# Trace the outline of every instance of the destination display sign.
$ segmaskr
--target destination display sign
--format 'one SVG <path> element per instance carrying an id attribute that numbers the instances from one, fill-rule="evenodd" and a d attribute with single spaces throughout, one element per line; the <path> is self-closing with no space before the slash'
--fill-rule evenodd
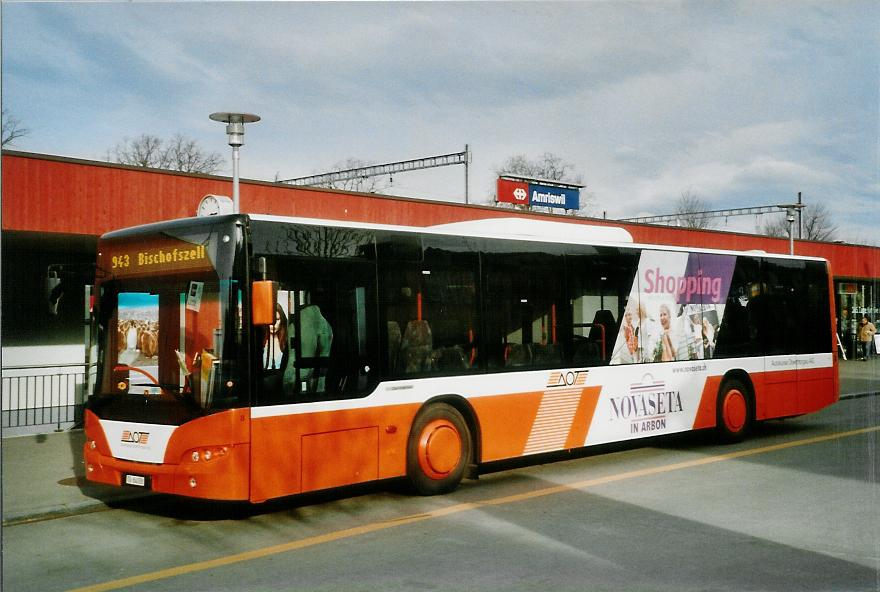
<path id="1" fill-rule="evenodd" d="M 181 271 L 204 270 L 211 270 L 213 266 L 205 244 L 194 244 L 184 241 L 163 237 L 133 242 L 114 242 L 101 244 L 99 254 L 99 267 L 114 276 L 124 276 L 172 273 Z"/>
<path id="2" fill-rule="evenodd" d="M 520 205 L 553 207 L 574 210 L 579 208 L 580 189 L 573 187 L 562 187 L 509 179 L 499 178 L 497 184 L 496 201 L 503 203 L 511 203 Z"/>

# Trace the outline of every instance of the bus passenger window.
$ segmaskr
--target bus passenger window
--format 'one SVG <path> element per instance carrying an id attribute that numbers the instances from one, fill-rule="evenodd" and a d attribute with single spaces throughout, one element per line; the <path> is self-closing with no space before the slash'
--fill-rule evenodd
<path id="1" fill-rule="evenodd" d="M 562 257 L 540 253 L 518 252 L 510 253 L 487 254 L 483 260 L 488 359 L 489 368 L 503 369 L 546 368 L 561 367 L 563 363 L 563 320 L 567 312 L 563 306 L 562 273 Z"/>
<path id="2" fill-rule="evenodd" d="M 477 330 L 480 324 L 477 302 L 477 281 L 478 257 L 469 245 L 457 238 L 424 237 L 424 249 L 409 254 L 408 260 L 394 260 L 401 255 L 388 249 L 380 249 L 379 271 L 381 290 L 381 307 L 386 329 L 385 368 L 388 375 L 394 377 L 433 374 L 446 375 L 470 372 L 477 369 L 479 352 Z M 387 261 L 382 258 L 385 253 L 388 257 Z"/>
<path id="3" fill-rule="evenodd" d="M 640 348 L 644 347 L 644 336 L 640 334 L 640 320 L 644 315 L 644 308 L 638 306 L 637 289 L 635 293 L 636 298 L 631 298 L 639 259 L 638 252 L 621 248 L 581 246 L 573 248 L 574 252 L 566 258 L 571 310 L 570 364 L 577 366 L 606 365 L 610 363 L 634 363 L 641 359 Z"/>
<path id="4" fill-rule="evenodd" d="M 374 288 L 370 287 L 369 264 L 344 262 L 310 263 L 292 259 L 270 260 L 270 275 L 278 278 L 279 285 L 276 308 L 276 324 L 267 328 L 256 328 L 263 332 L 257 338 L 260 344 L 261 392 L 258 399 L 261 404 L 289 403 L 364 396 L 378 377 L 370 372 L 374 366 L 373 357 L 376 345 L 375 322 L 370 314 L 375 310 Z"/>

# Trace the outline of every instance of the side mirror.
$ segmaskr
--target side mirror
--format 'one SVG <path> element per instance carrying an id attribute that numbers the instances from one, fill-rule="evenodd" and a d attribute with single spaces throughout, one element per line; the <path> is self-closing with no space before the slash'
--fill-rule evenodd
<path id="1" fill-rule="evenodd" d="M 262 280 L 252 282 L 252 324 L 256 326 L 268 326 L 274 324 L 275 320 L 275 310 L 277 287 L 277 283 L 269 280 Z"/>
<path id="2" fill-rule="evenodd" d="M 64 287 L 61 279 L 56 271 L 49 270 L 45 283 L 45 291 L 49 312 L 53 315 L 57 315 L 60 301 L 64 293 Z"/>

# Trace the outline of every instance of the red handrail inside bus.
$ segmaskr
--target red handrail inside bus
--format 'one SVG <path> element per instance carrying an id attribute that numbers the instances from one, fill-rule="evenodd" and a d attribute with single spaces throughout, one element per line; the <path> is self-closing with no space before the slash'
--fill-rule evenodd
<path id="1" fill-rule="evenodd" d="M 151 380 L 153 384 L 158 385 L 159 381 L 148 372 L 140 368 L 123 364 L 121 364 L 114 367 L 114 371 L 125 370 L 134 371 L 139 373 Z"/>

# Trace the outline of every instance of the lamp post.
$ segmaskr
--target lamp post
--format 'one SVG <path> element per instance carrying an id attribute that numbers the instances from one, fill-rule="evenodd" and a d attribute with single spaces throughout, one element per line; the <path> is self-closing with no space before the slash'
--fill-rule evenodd
<path id="1" fill-rule="evenodd" d="M 790 255 L 794 255 L 794 223 L 797 219 L 797 214 L 806 206 L 800 202 L 795 204 L 788 204 L 778 205 L 776 206 L 786 212 L 786 219 L 789 225 L 788 233 L 789 237 Z"/>
<path id="2" fill-rule="evenodd" d="M 226 132 L 228 136 L 228 142 L 232 149 L 233 175 L 233 207 L 234 213 L 240 213 L 239 190 L 239 149 L 244 143 L 244 124 L 257 122 L 261 119 L 258 115 L 245 113 L 216 112 L 209 115 L 210 120 L 226 123 Z"/>

